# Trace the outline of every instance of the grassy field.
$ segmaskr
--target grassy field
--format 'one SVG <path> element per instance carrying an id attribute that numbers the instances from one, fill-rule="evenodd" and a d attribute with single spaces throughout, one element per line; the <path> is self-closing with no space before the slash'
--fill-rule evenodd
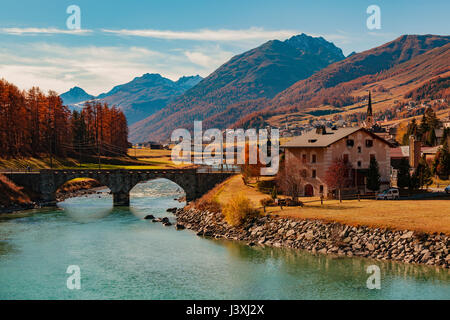
<path id="1" fill-rule="evenodd" d="M 346 200 L 341 203 L 336 200 L 326 200 L 322 207 L 318 198 L 299 198 L 305 203 L 304 207 L 283 207 L 283 211 L 278 207 L 266 207 L 267 214 L 286 216 L 302 219 L 317 219 L 332 222 L 338 222 L 355 226 L 363 225 L 378 228 L 389 228 L 403 230 L 412 230 L 430 233 L 442 232 L 450 235 L 450 196 L 445 196 L 441 198 L 425 200 L 402 200 L 392 201 L 360 200 Z M 252 187 L 244 185 L 241 176 L 234 176 L 218 191 L 215 197 L 221 205 L 225 203 L 235 194 L 242 192 L 258 207 L 262 210 L 259 200 L 268 197 Z"/>
<path id="2" fill-rule="evenodd" d="M 181 168 L 187 167 L 185 165 L 175 165 L 171 160 L 171 150 L 151 150 L 147 148 L 141 149 L 129 149 L 129 157 L 114 158 L 108 157 L 101 157 L 101 163 L 100 167 L 103 169 L 156 169 Z M 51 168 L 51 161 L 49 156 L 43 156 L 39 158 L 30 157 L 24 158 L 4 159 L 0 158 L 0 170 L 7 170 L 14 169 L 25 170 L 29 167 L 34 170 L 39 169 Z M 69 158 L 62 158 L 54 157 L 52 165 L 53 169 L 98 169 L 99 165 L 97 160 L 94 156 L 84 161 L 80 164 L 77 159 Z"/>
<path id="3" fill-rule="evenodd" d="M 155 169 L 178 168 L 185 168 L 186 166 L 185 164 L 181 165 L 177 165 L 172 162 L 171 157 L 171 150 L 167 150 L 163 149 L 163 150 L 144 148 L 138 149 L 134 148 L 130 148 L 127 154 L 138 159 L 137 160 L 147 163 Z"/>
<path id="4" fill-rule="evenodd" d="M 0 169 L 8 169 L 12 168 L 25 170 L 28 166 L 33 169 L 37 169 L 50 168 L 51 161 L 49 157 L 35 158 L 30 157 L 28 158 L 22 158 L 4 159 L 0 158 Z M 78 165 L 78 163 L 76 160 L 68 158 L 53 158 L 53 168 L 59 168 L 74 167 Z"/>

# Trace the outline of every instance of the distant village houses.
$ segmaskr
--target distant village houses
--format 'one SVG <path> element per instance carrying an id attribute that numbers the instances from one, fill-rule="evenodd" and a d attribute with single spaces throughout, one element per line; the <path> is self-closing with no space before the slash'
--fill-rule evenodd
<path id="1" fill-rule="evenodd" d="M 371 158 L 375 158 L 378 164 L 381 184 L 380 189 L 382 190 L 396 184 L 397 171 L 404 162 L 408 163 L 411 170 L 417 169 L 420 159 L 425 159 L 430 167 L 442 146 L 425 146 L 413 135 L 409 136 L 409 145 L 399 147 L 398 138 L 398 125 L 382 126 L 374 120 L 371 96 L 369 91 L 366 117 L 361 127 L 338 127 L 329 123 L 319 124 L 315 130 L 306 131 L 300 136 L 296 136 L 282 145 L 285 151 L 285 166 L 294 168 L 301 177 L 302 184 L 300 194 L 304 196 L 311 196 L 328 195 L 334 190 L 327 185 L 326 178 L 327 171 L 332 164 L 333 160 L 340 158 L 352 168 L 352 187 L 346 188 L 362 194 L 368 192 L 367 185 L 368 170 Z M 434 129 L 434 135 L 437 141 L 443 141 L 445 129 L 450 127 L 450 114 L 449 117 L 442 120 L 440 126 Z M 408 107 L 414 107 L 415 103 L 411 102 Z M 446 138 L 450 140 L 450 136 Z"/>

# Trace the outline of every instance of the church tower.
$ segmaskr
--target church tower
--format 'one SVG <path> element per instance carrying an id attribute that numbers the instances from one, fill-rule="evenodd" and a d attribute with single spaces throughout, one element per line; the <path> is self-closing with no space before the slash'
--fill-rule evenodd
<path id="1" fill-rule="evenodd" d="M 375 125 L 374 124 L 373 112 L 372 107 L 371 92 L 369 91 L 368 105 L 367 109 L 367 113 L 366 117 L 365 126 L 367 128 L 371 128 Z"/>

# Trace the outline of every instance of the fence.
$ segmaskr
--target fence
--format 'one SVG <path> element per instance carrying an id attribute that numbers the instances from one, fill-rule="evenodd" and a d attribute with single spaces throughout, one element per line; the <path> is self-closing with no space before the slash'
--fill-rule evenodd
<path id="1" fill-rule="evenodd" d="M 0 168 L 0 173 L 17 173 L 30 172 L 28 173 L 34 172 L 38 173 L 42 169 L 36 168 L 32 168 L 20 167 L 18 168 Z"/>

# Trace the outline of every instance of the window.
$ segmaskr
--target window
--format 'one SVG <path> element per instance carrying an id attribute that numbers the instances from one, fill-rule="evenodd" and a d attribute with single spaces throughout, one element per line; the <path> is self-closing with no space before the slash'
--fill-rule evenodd
<path id="1" fill-rule="evenodd" d="M 311 161 L 312 163 L 316 163 L 317 159 L 317 158 L 316 154 L 313 154 L 312 157 Z"/>
<path id="2" fill-rule="evenodd" d="M 373 140 L 366 140 L 366 147 L 370 148 L 371 147 L 373 146 Z"/>
<path id="3" fill-rule="evenodd" d="M 324 186 L 322 185 L 320 185 L 320 193 L 323 193 L 324 191 Z"/>
<path id="4" fill-rule="evenodd" d="M 308 155 L 304 154 L 302 156 L 302 162 L 305 163 L 307 162 L 307 156 Z"/>
<path id="5" fill-rule="evenodd" d="M 362 150 L 361 146 L 358 146 L 358 153 L 361 153 L 362 151 Z"/>
<path id="6" fill-rule="evenodd" d="M 307 176 L 307 172 L 306 169 L 303 169 L 301 172 L 301 176 L 304 178 L 308 177 Z"/>
<path id="7" fill-rule="evenodd" d="M 312 170 L 312 178 L 316 178 L 316 170 Z"/>
<path id="8" fill-rule="evenodd" d="M 361 161 L 358 161 L 357 164 L 358 167 L 361 167 L 362 164 Z"/>
<path id="9" fill-rule="evenodd" d="M 345 162 L 346 164 L 349 160 L 349 155 L 348 154 L 344 154 L 343 157 L 344 164 Z"/>
<path id="10" fill-rule="evenodd" d="M 346 140 L 347 147 L 353 147 L 354 145 L 354 140 L 352 139 L 347 139 L 347 142 Z"/>

